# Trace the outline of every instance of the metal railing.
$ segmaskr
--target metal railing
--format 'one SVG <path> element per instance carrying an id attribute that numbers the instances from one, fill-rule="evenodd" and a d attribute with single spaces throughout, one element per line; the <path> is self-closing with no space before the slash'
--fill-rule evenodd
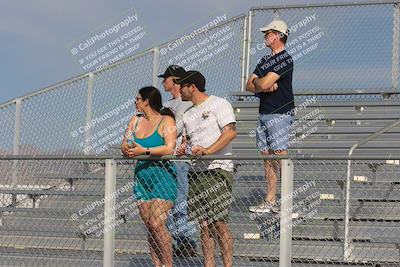
<path id="1" fill-rule="evenodd" d="M 351 179 L 350 181 L 352 171 L 351 167 L 353 162 L 349 159 L 347 165 L 346 193 L 346 202 L 345 225 L 344 248 L 344 253 L 343 253 L 345 261 L 349 261 L 350 254 L 352 249 L 351 247 L 351 243 L 349 235 L 350 209 L 350 202 L 351 192 L 350 194 L 351 186 Z M 383 128 L 379 131 L 375 133 L 370 135 L 354 144 L 350 149 L 348 153 L 349 157 L 353 155 L 354 151 L 359 147 L 365 144 L 383 134 L 400 125 L 400 119 Z"/>
<path id="2" fill-rule="evenodd" d="M 287 156 L 257 156 L 251 157 L 229 156 L 206 156 L 195 160 L 232 159 L 236 165 L 235 181 L 230 208 L 234 219 L 232 224 L 235 229 L 235 239 L 234 254 L 235 261 L 250 261 L 256 259 L 261 262 L 275 261 L 279 258 L 280 266 L 290 266 L 291 262 L 306 262 L 315 261 L 320 264 L 328 262 L 346 263 L 361 261 L 368 263 L 396 262 L 397 245 L 396 233 L 400 231 L 398 225 L 394 226 L 399 219 L 398 215 L 400 196 L 393 181 L 398 181 L 398 158 L 385 156 L 327 156 L 289 155 Z M 79 205 L 72 210 L 68 209 L 66 220 L 83 238 L 82 247 L 86 250 L 78 257 L 87 260 L 96 260 L 89 256 L 91 251 L 103 251 L 103 266 L 114 266 L 121 256 L 115 257 L 118 250 L 130 254 L 147 255 L 143 248 L 145 237 L 136 231 L 141 228 L 137 223 L 137 217 L 131 218 L 129 214 L 137 212 L 131 208 L 126 219 L 118 208 L 125 202 L 126 192 L 120 189 L 131 185 L 136 160 L 163 161 L 172 160 L 177 161 L 195 158 L 157 157 L 140 156 L 133 160 L 110 155 L 88 156 L 15 156 L 9 155 L 0 158 L 0 174 L 4 177 L 13 172 L 12 168 L 17 167 L 19 171 L 17 175 L 19 182 L 12 187 L 0 188 L 0 193 L 4 194 L 37 196 L 38 207 L 24 208 L 16 206 L 2 206 L 1 212 L 11 212 L 17 222 L 19 212 L 28 212 L 33 219 L 36 213 L 41 214 L 45 213 L 48 220 L 48 231 L 50 236 L 58 234 L 51 231 L 56 223 L 52 217 L 62 218 L 59 214 L 65 209 L 58 206 L 60 202 L 73 203 L 72 199 L 78 197 Z M 247 205 L 262 200 L 262 178 L 263 160 L 282 160 L 280 203 L 281 212 L 278 220 L 264 215 L 247 213 Z M 53 179 L 74 179 L 81 182 L 75 190 L 30 188 L 26 189 L 19 187 L 25 184 L 46 185 L 51 175 Z M 60 247 L 53 237 L 53 241 L 45 240 L 40 243 L 46 254 Z M 3 214 L 3 225 L 12 232 L 21 231 L 30 231 L 30 235 L 37 232 L 21 228 L 16 222 L 11 227 Z M 373 178 L 370 168 L 374 163 L 380 175 Z M 353 177 L 348 175 L 348 161 L 354 164 Z M 103 247 L 89 243 L 96 241 L 103 234 Z M 105 180 L 94 187 L 89 181 L 93 179 Z M 75 250 L 73 246 L 61 240 L 67 250 Z M 312 255 L 314 248 L 322 246 L 318 255 Z M 373 203 L 382 203 L 386 208 L 381 210 Z M 27 236 L 25 246 L 38 246 L 30 242 Z M 131 244 L 121 245 L 121 238 L 126 241 L 131 240 Z M 12 238 L 8 242 L 8 247 L 16 246 Z M 104 207 L 93 205 L 104 200 Z M 345 244 L 354 242 L 352 251 Z M 96 224 L 100 225 L 102 229 L 91 229 Z M 339 252 L 338 241 L 344 249 Z M 352 191 L 347 186 L 354 183 Z M 332 223 L 334 228 L 324 228 Z M 121 232 L 121 227 L 131 230 Z M 35 238 L 42 238 L 39 231 Z M 279 236 L 279 244 L 273 241 Z M 354 208 L 347 203 L 353 201 Z M 87 168 L 92 164 L 97 168 Z M 270 240 L 266 244 L 263 238 Z M 361 251 L 360 244 L 364 244 Z M 255 242 L 261 237 L 260 242 Z"/>
<path id="3" fill-rule="evenodd" d="M 109 125 L 111 120 L 98 121 L 96 125 L 84 131 L 79 131 L 93 121 L 114 110 L 120 105 L 127 103 L 128 108 L 120 110 L 113 118 L 121 121 L 121 125 L 125 126 L 132 109 L 129 102 L 140 87 L 151 84 L 161 87 L 161 80 L 156 77 L 170 64 L 180 64 L 190 66 L 189 62 L 184 62 L 184 58 L 192 58 L 191 62 L 198 62 L 196 68 L 203 72 L 207 79 L 207 91 L 218 96 L 229 97 L 231 93 L 244 88 L 247 77 L 257 62 L 267 51 L 263 43 L 263 37 L 257 29 L 277 17 L 284 19 L 293 30 L 288 41 L 288 50 L 296 48 L 295 41 L 312 29 L 317 29 L 322 36 L 317 43 L 318 49 L 297 60 L 294 75 L 294 88 L 296 92 L 317 90 L 324 91 L 346 88 L 366 91 L 382 87 L 386 90 L 398 91 L 399 71 L 399 52 L 400 28 L 398 23 L 400 15 L 399 1 L 369 1 L 332 4 L 298 5 L 286 5 L 252 8 L 248 14 L 229 19 L 187 41 L 177 49 L 169 49 L 169 45 L 178 39 L 166 43 L 110 65 L 101 70 L 89 72 L 0 105 L 0 115 L 2 128 L 0 132 L 0 154 L 16 154 L 100 154 L 106 151 L 100 147 L 116 143 L 108 140 L 94 150 L 91 138 Z M 201 58 L 195 54 L 201 50 L 196 44 L 205 43 L 212 37 L 221 43 L 202 56 L 210 54 L 210 56 Z M 367 53 L 370 49 L 383 52 L 376 57 L 376 53 Z M 377 36 L 372 40 L 365 41 L 366 36 Z M 304 20 L 308 25 L 298 24 Z M 299 55 L 298 51 L 293 52 L 293 56 Z M 352 38 L 341 38 L 347 34 Z M 72 136 L 77 130 L 78 136 Z M 180 54 L 189 50 L 188 54 Z M 341 34 L 336 33 L 339 28 Z"/>

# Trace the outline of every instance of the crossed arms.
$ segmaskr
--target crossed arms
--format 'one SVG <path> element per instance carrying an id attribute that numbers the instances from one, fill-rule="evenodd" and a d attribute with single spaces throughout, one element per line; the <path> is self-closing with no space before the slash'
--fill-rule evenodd
<path id="1" fill-rule="evenodd" d="M 254 74 L 251 74 L 246 84 L 246 90 L 255 93 L 268 92 L 272 92 L 278 89 L 278 86 L 276 82 L 277 82 L 280 77 L 277 73 L 273 72 L 268 72 L 267 75 L 261 78 L 257 78 L 259 77 L 253 73 Z"/>

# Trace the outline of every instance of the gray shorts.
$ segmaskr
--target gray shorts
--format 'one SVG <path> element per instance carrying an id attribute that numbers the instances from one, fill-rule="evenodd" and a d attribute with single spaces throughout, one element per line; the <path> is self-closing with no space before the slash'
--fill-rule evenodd
<path id="1" fill-rule="evenodd" d="M 257 125 L 256 134 L 257 146 L 262 152 L 270 150 L 277 151 L 287 150 L 289 146 L 290 137 L 290 133 L 292 128 L 293 121 L 294 121 L 292 116 L 285 116 L 281 114 L 259 114 Z"/>

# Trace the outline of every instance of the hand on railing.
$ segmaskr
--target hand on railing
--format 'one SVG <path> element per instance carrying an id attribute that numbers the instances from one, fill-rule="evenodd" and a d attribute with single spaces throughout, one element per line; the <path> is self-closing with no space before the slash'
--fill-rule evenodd
<path id="1" fill-rule="evenodd" d="M 200 146 L 194 146 L 192 150 L 192 154 L 197 156 L 208 155 L 209 153 L 208 154 L 208 149 Z"/>
<path id="2" fill-rule="evenodd" d="M 133 144 L 128 145 L 127 154 L 127 156 L 132 157 L 138 156 L 140 155 L 144 155 L 146 152 L 146 148 L 145 148 L 139 144 L 135 142 L 131 143 Z"/>
<path id="3" fill-rule="evenodd" d="M 176 149 L 176 155 L 178 156 L 182 156 L 186 154 L 187 154 L 186 151 L 188 147 L 188 141 L 186 136 L 184 135 L 183 134 L 182 142 Z"/>
<path id="4" fill-rule="evenodd" d="M 137 143 L 129 144 L 126 142 L 124 142 L 121 147 L 121 151 L 123 154 L 124 155 L 128 157 L 133 157 L 139 155 L 144 154 L 145 150 L 143 150 L 143 153 L 139 154 L 138 153 L 140 152 L 140 148 L 145 149 L 142 147 L 138 148 L 139 146 Z"/>

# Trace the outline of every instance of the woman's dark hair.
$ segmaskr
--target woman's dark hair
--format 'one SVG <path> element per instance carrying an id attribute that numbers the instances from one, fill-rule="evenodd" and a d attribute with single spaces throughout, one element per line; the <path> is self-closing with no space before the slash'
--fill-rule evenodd
<path id="1" fill-rule="evenodd" d="M 160 110 L 160 114 L 163 115 L 169 116 L 173 118 L 174 119 L 175 119 L 175 115 L 174 114 L 169 108 L 163 108 Z"/>
<path id="2" fill-rule="evenodd" d="M 150 107 L 161 114 L 161 115 L 165 115 L 170 116 L 175 119 L 175 117 L 173 113 L 170 109 L 166 108 L 163 108 L 162 104 L 162 100 L 160 92 L 158 89 L 152 86 L 146 86 L 148 87 L 144 87 L 139 90 L 139 93 L 143 100 L 148 100 L 149 102 Z"/>

